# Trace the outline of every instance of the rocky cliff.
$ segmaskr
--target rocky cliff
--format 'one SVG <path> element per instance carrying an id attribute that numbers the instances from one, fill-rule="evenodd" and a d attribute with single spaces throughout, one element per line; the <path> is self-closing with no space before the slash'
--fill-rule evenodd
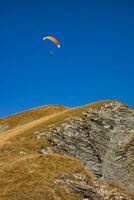
<path id="1" fill-rule="evenodd" d="M 62 186 L 67 189 L 68 193 L 72 192 L 77 195 L 76 199 L 94 200 L 105 199 L 109 200 L 120 199 L 124 200 L 130 199 L 134 199 L 134 110 L 128 107 L 128 106 L 116 101 L 111 101 L 92 108 L 88 107 L 81 112 L 81 115 L 75 116 L 68 115 L 62 120 L 58 124 L 53 122 L 52 126 L 48 125 L 43 128 L 36 127 L 31 133 L 30 140 L 38 145 L 33 147 L 33 152 L 41 156 L 50 156 L 59 155 L 76 160 L 80 160 L 85 169 L 87 174 L 83 174 L 80 172 L 74 172 L 69 175 L 68 173 L 57 173 L 59 174 L 54 180 L 53 184 Z M 60 200 L 65 199 L 57 195 L 54 199 Z M 20 154 L 27 154 L 27 149 L 24 149 Z M 75 199 L 75 195 L 70 197 L 71 200 Z M 88 174 L 88 173 L 90 174 L 90 179 Z M 59 114 L 56 120 L 57 121 Z M 43 126 L 42 122 L 41 126 Z"/>
<path id="2" fill-rule="evenodd" d="M 68 119 L 59 127 L 52 128 L 45 132 L 36 135 L 35 139 L 40 139 L 45 136 L 53 138 L 54 148 L 49 148 L 49 151 L 57 151 L 63 154 L 75 157 L 81 160 L 88 170 L 92 172 L 95 176 L 104 178 L 104 179 L 121 185 L 129 191 L 134 192 L 134 110 L 130 109 L 129 107 L 118 102 L 112 102 L 94 110 L 90 110 L 84 113 L 81 118 L 76 118 Z M 41 147 L 40 151 L 44 152 L 48 150 L 42 147 Z"/>

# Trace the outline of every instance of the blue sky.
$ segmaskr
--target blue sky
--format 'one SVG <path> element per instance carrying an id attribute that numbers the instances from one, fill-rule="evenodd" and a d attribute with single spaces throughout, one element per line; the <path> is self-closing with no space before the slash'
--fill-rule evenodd
<path id="1" fill-rule="evenodd" d="M 14 1 L 4 0 L 0 2 L 0 117 L 8 115 L 34 107 L 42 105 L 53 104 L 60 104 L 73 107 L 104 99 L 116 99 L 128 104 L 133 107 L 134 105 L 134 22 L 134 0 L 79 0 L 69 0 L 65 1 L 61 0 L 53 0 L 49 1 L 45 0 L 32 0 Z M 61 43 L 62 49 L 56 48 L 51 42 L 41 40 L 44 35 L 54 35 Z M 54 51 L 54 56 L 49 57 L 48 54 L 50 50 Z"/>

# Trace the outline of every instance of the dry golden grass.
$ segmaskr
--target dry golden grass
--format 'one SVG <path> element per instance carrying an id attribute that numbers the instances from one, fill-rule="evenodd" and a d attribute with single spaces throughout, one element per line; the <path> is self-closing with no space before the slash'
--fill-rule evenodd
<path id="1" fill-rule="evenodd" d="M 58 126 L 66 119 L 72 117 L 80 117 L 82 113 L 90 109 L 95 109 L 100 107 L 107 103 L 112 103 L 108 100 L 94 103 L 81 107 L 74 108 L 68 109 L 63 107 L 55 108 L 54 111 L 47 109 L 48 115 L 42 112 L 41 116 L 38 112 L 38 117 L 36 117 L 36 113 L 33 114 L 33 120 L 26 123 L 27 124 L 21 125 L 16 127 L 20 118 L 22 119 L 21 116 L 12 116 L 12 121 L 9 116 L 8 119 L 3 119 L 6 120 L 12 124 L 12 129 L 1 133 L 0 138 L 0 200 L 55 200 L 55 197 L 59 197 L 63 200 L 81 200 L 80 196 L 76 194 L 68 192 L 67 188 L 60 184 L 55 184 L 55 180 L 61 175 L 65 173 L 69 176 L 75 172 L 88 175 L 92 185 L 93 183 L 93 178 L 89 175 L 87 173 L 78 160 L 69 157 L 56 154 L 50 155 L 44 155 L 38 154 L 36 150 L 41 146 L 52 146 L 51 142 L 49 141 L 47 137 L 40 140 L 33 140 L 32 138 L 37 132 L 41 132 L 53 126 Z M 13 119 L 15 119 L 16 123 L 13 123 Z"/>
<path id="2" fill-rule="evenodd" d="M 13 128 L 19 125 L 19 126 L 30 122 L 38 119 L 42 117 L 48 116 L 47 117 L 52 115 L 52 114 L 60 112 L 64 110 L 69 109 L 69 108 L 62 106 L 55 106 L 49 105 L 51 106 L 42 106 L 37 108 L 22 112 L 12 115 L 2 119 L 0 119 L 0 125 L 6 124 L 9 125 L 9 129 Z"/>
<path id="3" fill-rule="evenodd" d="M 77 195 L 72 193 L 68 193 L 66 188 L 60 184 L 56 184 L 55 181 L 57 179 L 63 174 L 65 174 L 71 178 L 71 174 L 76 173 L 86 174 L 84 169 L 78 160 L 70 158 L 69 157 L 56 154 L 52 155 L 41 155 L 33 154 L 28 156 L 24 156 L 24 158 L 19 159 L 0 168 L 0 199 L 9 200 L 21 200 L 25 199 L 32 200 L 41 199 L 46 200 L 52 200 L 59 196 L 62 199 L 69 200 L 69 198 L 76 200 L 77 199 L 82 199 Z M 92 179 L 91 182 L 92 184 Z"/>
<path id="4" fill-rule="evenodd" d="M 134 192 L 133 194 L 128 192 L 125 188 L 118 184 L 114 182 L 110 182 L 109 180 L 108 184 L 109 188 L 114 190 L 116 187 L 117 191 L 118 191 L 123 194 L 130 198 L 130 199 L 134 200 Z"/>
<path id="5" fill-rule="evenodd" d="M 26 134 L 30 135 L 31 132 L 32 134 L 36 131 L 41 131 L 45 130 L 50 127 L 54 126 L 58 126 L 66 119 L 70 117 L 79 117 L 83 114 L 82 113 L 86 111 L 86 110 L 99 108 L 101 106 L 107 103 L 111 103 L 113 101 L 109 100 L 105 100 L 107 101 L 99 101 L 94 103 L 79 107 L 68 109 L 64 109 L 64 110 L 57 113 L 46 116 L 46 115 L 38 119 L 32 121 L 26 124 L 19 126 L 16 127 L 10 130 L 4 132 L 4 134 L 1 134 L 0 137 L 0 145 L 2 145 L 6 142 L 5 141 L 9 140 L 9 139 L 19 135 L 23 134 L 23 136 Z M 6 120 L 5 118 L 4 120 Z"/>

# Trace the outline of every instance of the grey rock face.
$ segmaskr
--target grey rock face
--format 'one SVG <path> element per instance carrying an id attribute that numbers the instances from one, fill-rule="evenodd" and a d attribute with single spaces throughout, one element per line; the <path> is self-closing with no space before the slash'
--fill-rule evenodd
<path id="1" fill-rule="evenodd" d="M 104 200 L 104 198 L 99 195 L 97 191 L 96 192 L 95 188 L 88 185 L 84 183 L 78 182 L 80 183 L 73 181 L 67 181 L 67 184 L 70 189 L 71 187 L 71 190 L 77 193 L 78 194 L 79 194 L 85 198 L 83 199 L 90 200 Z"/>
<path id="2" fill-rule="evenodd" d="M 84 176 L 79 173 L 74 173 L 76 174 L 71 174 L 71 177 L 69 175 L 67 174 L 61 174 L 61 176 L 57 177 L 54 182 L 54 185 L 62 185 L 68 188 L 69 190 L 78 194 L 82 197 L 83 200 L 130 200 L 134 199 L 129 195 L 124 193 L 117 188 L 114 188 L 110 186 L 105 182 L 102 180 L 97 180 L 97 179 L 92 182 L 90 176 L 90 179 L 89 179 L 85 176 Z M 71 178 L 72 177 L 74 178 L 76 178 L 72 180 Z"/>
<path id="3" fill-rule="evenodd" d="M 60 152 L 67 155 L 72 156 L 79 158 L 86 167 L 98 177 L 102 177 L 107 180 L 115 182 L 125 187 L 129 191 L 134 192 L 134 110 L 118 102 L 114 102 L 112 103 L 106 104 L 97 109 L 91 110 L 86 111 L 88 112 L 83 113 L 83 117 L 77 118 L 68 119 L 59 127 L 53 128 L 44 133 L 37 134 L 36 138 L 49 137 L 49 136 L 54 138 L 55 148 Z"/>

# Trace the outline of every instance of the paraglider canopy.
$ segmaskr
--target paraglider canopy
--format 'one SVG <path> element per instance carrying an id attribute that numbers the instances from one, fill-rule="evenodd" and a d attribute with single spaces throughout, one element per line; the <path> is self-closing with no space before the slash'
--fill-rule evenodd
<path id="1" fill-rule="evenodd" d="M 59 42 L 55 37 L 51 36 L 46 36 L 42 38 L 44 39 L 42 40 L 49 40 L 55 44 L 58 48 L 61 48 L 61 46 Z"/>

